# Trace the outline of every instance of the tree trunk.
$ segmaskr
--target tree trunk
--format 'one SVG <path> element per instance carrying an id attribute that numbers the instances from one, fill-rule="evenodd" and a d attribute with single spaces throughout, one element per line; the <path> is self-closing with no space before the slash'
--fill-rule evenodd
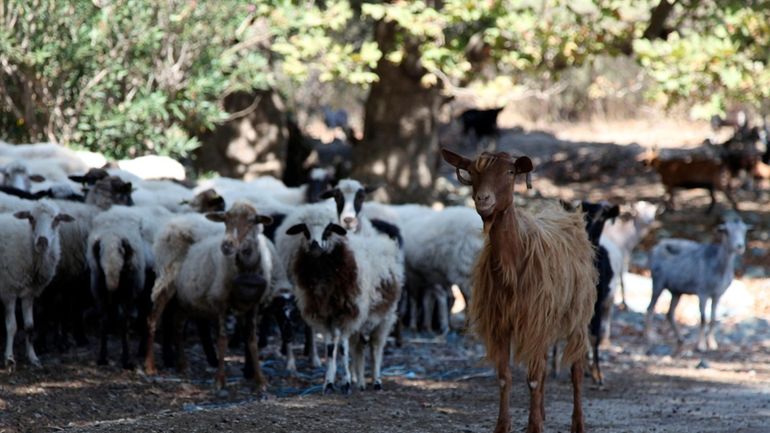
<path id="1" fill-rule="evenodd" d="M 380 80 L 372 86 L 365 105 L 364 139 L 353 147 L 353 177 L 366 183 L 384 185 L 385 199 L 396 202 L 423 202 L 431 196 L 435 174 L 433 170 L 438 153 L 437 116 L 443 100 L 438 87 L 432 86 L 427 88 L 421 85 L 421 79 L 426 72 L 419 62 L 419 51 L 417 46 L 407 41 L 403 61 L 399 64 L 394 64 L 383 57 L 378 63 L 376 70 Z M 383 54 L 391 52 L 394 45 L 397 29 L 394 23 L 378 22 L 375 26 L 375 37 Z"/>

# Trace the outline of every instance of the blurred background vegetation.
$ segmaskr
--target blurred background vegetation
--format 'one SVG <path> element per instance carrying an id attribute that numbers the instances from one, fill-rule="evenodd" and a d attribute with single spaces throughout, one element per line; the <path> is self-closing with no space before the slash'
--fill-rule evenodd
<path id="1" fill-rule="evenodd" d="M 319 112 L 323 103 L 358 113 L 360 136 L 353 152 L 354 174 L 363 179 L 374 176 L 414 191 L 431 185 L 442 108 L 454 97 L 472 97 L 475 105 L 498 106 L 517 103 L 523 115 L 546 120 L 580 120 L 595 116 L 636 117 L 641 107 L 684 110 L 690 116 L 706 118 L 740 102 L 761 114 L 766 113 L 770 89 L 770 2 L 759 0 L 442 0 L 377 2 L 358 0 L 273 1 L 133 0 L 0 0 L 0 139 L 12 142 L 53 141 L 122 158 L 151 153 L 186 158 L 207 141 L 222 140 L 216 128 L 262 110 L 302 121 Z M 263 115 L 260 121 L 281 123 L 279 130 L 256 128 L 255 134 L 288 137 L 283 120 Z"/>

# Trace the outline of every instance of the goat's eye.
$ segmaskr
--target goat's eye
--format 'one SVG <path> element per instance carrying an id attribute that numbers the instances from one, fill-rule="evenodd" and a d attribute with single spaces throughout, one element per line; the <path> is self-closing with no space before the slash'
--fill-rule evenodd
<path id="1" fill-rule="evenodd" d="M 458 181 L 462 184 L 468 186 L 472 185 L 472 178 L 469 172 L 464 170 L 458 169 L 456 169 L 456 173 Z"/>

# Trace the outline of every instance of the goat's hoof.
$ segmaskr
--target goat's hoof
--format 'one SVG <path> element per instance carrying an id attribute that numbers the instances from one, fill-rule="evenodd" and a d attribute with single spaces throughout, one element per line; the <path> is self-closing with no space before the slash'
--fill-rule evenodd
<path id="1" fill-rule="evenodd" d="M 5 359 L 4 365 L 7 371 L 10 373 L 14 372 L 16 364 L 14 358 L 10 357 Z"/>
<path id="2" fill-rule="evenodd" d="M 334 392 L 334 385 L 331 383 L 326 383 L 324 387 L 324 394 L 326 395 L 333 394 Z"/>
<path id="3" fill-rule="evenodd" d="M 29 359 L 29 364 L 30 362 L 31 366 L 37 369 L 43 368 L 42 367 L 42 365 L 39 359 L 35 358 L 31 358 L 33 359 Z"/>
<path id="4" fill-rule="evenodd" d="M 350 395 L 352 392 L 351 384 L 348 382 L 344 383 L 343 383 L 340 388 L 340 392 L 345 395 Z"/>
<path id="5" fill-rule="evenodd" d="M 509 433 L 511 429 L 511 425 L 510 421 L 498 421 L 494 431 L 494 433 Z"/>
<path id="6" fill-rule="evenodd" d="M 101 366 L 105 366 L 108 365 L 108 361 L 106 357 L 101 357 L 97 359 L 97 365 Z"/>
<path id="7" fill-rule="evenodd" d="M 376 391 L 382 391 L 383 388 L 381 383 L 379 382 L 375 382 L 373 385 L 373 390 Z"/>

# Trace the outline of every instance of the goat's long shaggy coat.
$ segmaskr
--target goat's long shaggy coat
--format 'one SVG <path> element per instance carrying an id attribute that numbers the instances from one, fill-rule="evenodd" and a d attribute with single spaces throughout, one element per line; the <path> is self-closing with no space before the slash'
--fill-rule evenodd
<path id="1" fill-rule="evenodd" d="M 585 230 L 581 213 L 568 213 L 556 206 L 549 205 L 533 214 L 512 207 L 504 218 L 515 218 L 515 232 L 505 232 L 508 237 L 506 248 L 498 248 L 488 235 L 473 274 L 474 297 L 470 307 L 472 323 L 477 333 L 484 340 L 488 356 L 492 361 L 501 358 L 502 341 L 511 338 L 515 361 L 531 368 L 546 361 L 542 356 L 558 339 L 568 339 L 561 364 L 570 364 L 585 356 L 587 348 L 587 325 L 591 318 L 596 297 L 595 290 L 597 275 L 593 262 L 593 251 Z"/>

